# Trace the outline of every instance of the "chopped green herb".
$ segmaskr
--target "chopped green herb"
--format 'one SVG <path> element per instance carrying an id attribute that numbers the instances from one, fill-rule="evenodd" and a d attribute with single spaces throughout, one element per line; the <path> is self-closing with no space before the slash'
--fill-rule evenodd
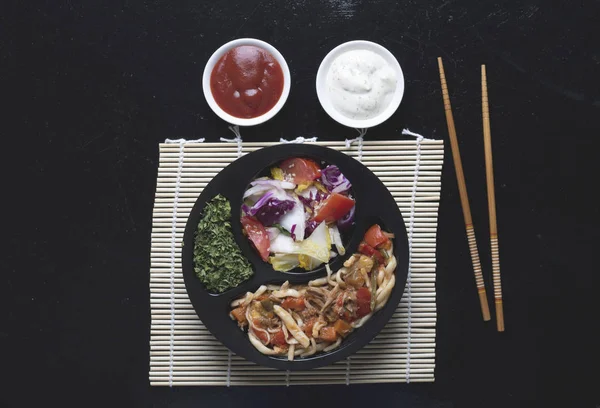
<path id="1" fill-rule="evenodd" d="M 231 207 L 229 201 L 221 195 L 217 195 L 206 204 L 194 238 L 194 269 L 197 276 L 209 291 L 220 293 L 237 286 L 244 281 L 248 279 L 254 274 L 250 263 L 243 255 L 234 238 L 231 225 Z"/>

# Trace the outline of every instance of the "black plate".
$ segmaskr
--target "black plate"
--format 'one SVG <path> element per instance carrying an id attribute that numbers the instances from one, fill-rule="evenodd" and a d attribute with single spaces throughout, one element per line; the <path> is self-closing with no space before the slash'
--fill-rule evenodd
<path id="1" fill-rule="evenodd" d="M 380 180 L 367 168 L 356 160 L 335 150 L 319 146 L 299 144 L 287 144 L 265 148 L 243 156 L 222 170 L 204 189 L 191 211 L 184 233 L 182 255 L 183 274 L 188 295 L 199 317 L 211 333 L 235 354 L 264 366 L 285 370 L 307 370 L 331 364 L 352 354 L 370 342 L 385 325 L 393 314 L 402 297 L 408 272 L 408 242 L 403 218 L 393 197 Z M 326 275 L 324 267 L 306 273 L 286 273 L 274 271 L 270 264 L 263 262 L 244 236 L 239 221 L 243 194 L 248 184 L 264 169 L 290 157 L 306 157 L 337 165 L 353 186 L 353 193 L 356 200 L 356 225 L 348 243 L 346 255 L 337 257 L 330 264 L 334 273 L 348 257 L 355 252 L 366 230 L 374 223 L 378 223 L 386 230 L 395 234 L 394 251 L 398 261 L 395 286 L 385 307 L 374 315 L 364 326 L 354 331 L 341 343 L 340 347 L 328 353 L 322 353 L 306 358 L 297 358 L 291 362 L 285 357 L 265 356 L 253 347 L 247 336 L 229 316 L 231 301 L 249 291 L 255 291 L 261 284 L 282 283 L 287 280 L 292 284 L 304 283 Z M 194 273 L 193 259 L 194 234 L 206 202 L 218 194 L 225 196 L 231 203 L 233 233 L 240 248 L 253 265 L 254 273 L 253 277 L 239 286 L 220 294 L 210 294 Z"/>

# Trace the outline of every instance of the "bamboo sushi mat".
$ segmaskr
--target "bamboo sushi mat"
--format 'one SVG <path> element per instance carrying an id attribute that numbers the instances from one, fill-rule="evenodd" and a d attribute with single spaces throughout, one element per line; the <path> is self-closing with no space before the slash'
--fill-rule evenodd
<path id="1" fill-rule="evenodd" d="M 278 143 L 245 142 L 231 143 L 203 143 L 178 141 L 160 144 L 160 155 L 151 240 L 150 290 L 151 296 L 150 381 L 151 386 L 195 386 L 347 384 L 390 382 L 434 382 L 436 309 L 435 272 L 436 232 L 441 183 L 440 179 L 444 152 L 443 142 L 419 138 L 415 140 L 364 141 L 349 146 L 344 142 L 310 142 L 341 151 L 361 161 L 377 175 L 392 193 L 403 215 L 409 236 L 410 258 L 409 277 L 401 303 L 387 325 L 371 343 L 349 358 L 327 367 L 301 372 L 285 372 L 259 366 L 233 354 L 210 334 L 198 318 L 187 295 L 181 269 L 181 242 L 188 215 L 201 191 L 219 171 L 239 156 Z"/>

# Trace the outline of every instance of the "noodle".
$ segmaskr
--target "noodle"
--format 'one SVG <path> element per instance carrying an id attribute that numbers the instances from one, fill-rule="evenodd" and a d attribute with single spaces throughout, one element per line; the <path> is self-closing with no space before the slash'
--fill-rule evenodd
<path id="1" fill-rule="evenodd" d="M 302 319 L 296 312 L 292 311 L 291 313 L 292 317 L 296 320 L 298 326 L 303 326 L 304 324 Z"/>
<path id="2" fill-rule="evenodd" d="M 369 313 L 369 314 L 365 316 L 359 320 L 351 324 L 353 328 L 358 328 L 360 327 L 369 320 L 372 315 L 372 313 Z"/>
<path id="3" fill-rule="evenodd" d="M 323 351 L 327 352 L 332 350 L 340 346 L 342 340 L 341 337 L 337 339 L 335 343 L 329 345 L 323 349 Z"/>
<path id="4" fill-rule="evenodd" d="M 249 331 L 248 336 L 250 341 L 254 347 L 258 349 L 261 353 L 268 355 L 275 355 L 279 354 L 276 351 L 269 348 L 262 344 L 262 342 L 253 334 Z"/>
<path id="5" fill-rule="evenodd" d="M 277 290 L 272 292 L 273 296 L 278 298 L 291 297 L 300 297 L 300 293 L 296 290 L 292 289 L 289 289 L 285 290 Z"/>
<path id="6" fill-rule="evenodd" d="M 243 296 L 231 302 L 230 318 L 237 320 L 241 330 L 247 329 L 250 342 L 257 350 L 266 355 L 287 357 L 290 362 L 296 357 L 309 357 L 321 352 L 330 352 L 339 347 L 350 332 L 363 326 L 373 315 L 387 304 L 396 283 L 395 272 L 397 261 L 393 253 L 393 244 L 390 249 L 384 249 L 385 262 L 373 255 L 355 254 L 345 261 L 344 266 L 333 273 L 328 263 L 325 266 L 327 276 L 309 281 L 307 284 L 291 285 L 288 280 L 279 285 L 272 284 L 260 286 L 254 293 L 248 292 Z"/>
<path id="7" fill-rule="evenodd" d="M 302 331 L 296 323 L 290 313 L 278 305 L 273 306 L 275 312 L 281 319 L 293 337 L 297 339 L 300 344 L 305 347 L 308 347 L 310 341 L 308 337 Z"/>
<path id="8" fill-rule="evenodd" d="M 322 286 L 328 284 L 328 280 L 327 277 L 323 277 L 318 279 L 309 281 L 308 285 L 313 287 Z"/>
<path id="9" fill-rule="evenodd" d="M 341 276 L 344 269 L 345 268 L 341 268 L 336 274 L 336 281 L 339 286 L 344 289 L 346 288 L 346 283 L 343 281 Z M 331 285 L 331 282 L 330 283 Z"/>
<path id="10" fill-rule="evenodd" d="M 380 286 L 382 285 L 385 278 L 385 268 L 380 268 L 378 272 L 377 273 L 377 282 L 378 286 Z"/>
<path id="11" fill-rule="evenodd" d="M 325 321 L 318 321 L 318 322 L 314 324 L 312 332 L 313 337 L 315 338 L 319 336 L 320 329 L 327 325 L 327 322 Z"/>
<path id="12" fill-rule="evenodd" d="M 261 295 L 268 289 L 266 285 L 261 285 L 257 290 L 255 293 L 249 292 L 247 292 L 244 298 L 234 300 L 231 304 L 232 307 L 236 307 L 241 305 L 245 306 L 249 304 L 252 300 Z"/>
<path id="13" fill-rule="evenodd" d="M 310 346 L 309 350 L 305 352 L 300 355 L 301 357 L 305 357 L 310 356 L 316 353 L 317 351 L 317 347 L 314 338 L 311 338 L 310 341 Z"/>

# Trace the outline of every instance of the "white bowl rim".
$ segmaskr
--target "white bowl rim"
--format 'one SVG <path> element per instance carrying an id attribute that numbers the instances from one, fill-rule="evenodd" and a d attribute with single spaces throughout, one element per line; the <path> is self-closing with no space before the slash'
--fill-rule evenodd
<path id="1" fill-rule="evenodd" d="M 331 50 L 322 61 L 317 72 L 316 85 L 317 96 L 321 105 L 328 115 L 340 124 L 354 128 L 368 128 L 376 126 L 382 123 L 391 117 L 399 107 L 404 93 L 405 84 L 403 72 L 401 67 L 394 55 L 387 49 L 379 44 L 370 41 L 362 40 L 353 40 L 339 45 Z M 369 119 L 354 119 L 346 117 L 333 106 L 325 87 L 325 83 L 329 69 L 332 63 L 337 57 L 343 53 L 352 50 L 367 50 L 375 52 L 386 60 L 396 72 L 397 76 L 397 84 L 395 92 L 389 105 L 378 115 Z"/>
<path id="2" fill-rule="evenodd" d="M 282 54 L 276 48 L 264 41 L 252 38 L 239 38 L 226 43 L 217 49 L 211 56 L 205 66 L 202 83 L 203 91 L 206 101 L 211 108 L 220 118 L 233 125 L 246 126 L 252 126 L 264 123 L 280 111 L 288 98 L 291 86 L 291 77 L 288 65 Z M 252 118 L 238 118 L 227 113 L 217 104 L 211 91 L 210 82 L 210 78 L 214 67 L 220 58 L 231 49 L 243 45 L 250 45 L 262 48 L 269 52 L 277 61 L 282 69 L 284 80 L 282 93 L 279 99 L 271 109 L 262 115 Z"/>

